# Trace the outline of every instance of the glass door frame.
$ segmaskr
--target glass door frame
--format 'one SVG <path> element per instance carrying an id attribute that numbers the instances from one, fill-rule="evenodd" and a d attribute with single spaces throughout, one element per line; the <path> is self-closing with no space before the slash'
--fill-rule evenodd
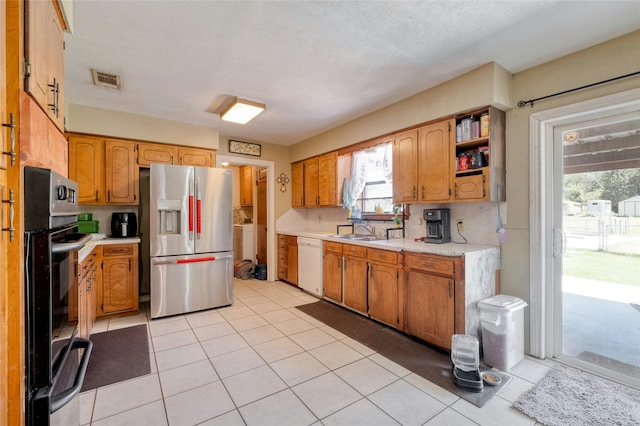
<path id="1" fill-rule="evenodd" d="M 557 153 L 554 142 L 556 132 L 565 126 L 583 122 L 640 110 L 640 88 L 566 106 L 535 113 L 530 116 L 530 148 L 529 152 L 530 172 L 530 280 L 530 354 L 539 358 L 555 357 L 561 345 L 561 333 L 559 343 L 556 331 L 562 327 L 561 314 L 561 291 L 561 257 L 553 254 L 562 251 L 562 242 L 555 226 L 562 217 L 562 185 L 559 185 L 560 194 L 558 199 L 557 177 L 563 177 L 560 145 L 560 161 L 555 163 L 554 158 Z M 557 358 L 562 361 L 562 355 Z"/>

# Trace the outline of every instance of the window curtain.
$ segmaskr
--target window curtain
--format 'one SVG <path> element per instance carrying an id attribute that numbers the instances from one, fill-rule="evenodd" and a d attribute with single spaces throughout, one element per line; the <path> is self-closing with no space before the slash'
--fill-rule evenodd
<path id="1" fill-rule="evenodd" d="M 360 197 L 367 181 L 367 171 L 368 157 L 367 152 L 363 150 L 364 151 L 356 151 L 352 153 L 351 181 L 349 187 L 350 196 L 352 201 L 352 205 L 355 205 L 356 200 Z"/>
<path id="2" fill-rule="evenodd" d="M 349 191 L 353 206 L 357 199 L 361 197 L 364 188 L 367 181 L 371 181 L 380 180 L 381 176 L 388 184 L 392 179 L 392 144 L 379 145 L 365 150 L 353 152 L 352 159 L 351 180 L 349 186 Z"/>

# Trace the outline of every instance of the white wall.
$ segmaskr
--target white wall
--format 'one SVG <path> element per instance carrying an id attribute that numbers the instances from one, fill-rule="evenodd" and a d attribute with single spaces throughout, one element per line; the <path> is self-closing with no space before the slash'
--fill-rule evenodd
<path id="1" fill-rule="evenodd" d="M 66 122 L 66 131 L 147 141 L 190 146 L 215 150 L 219 150 L 219 133 L 217 128 L 200 126 L 186 123 L 160 119 L 134 114 L 74 104 L 68 104 L 65 112 Z"/>

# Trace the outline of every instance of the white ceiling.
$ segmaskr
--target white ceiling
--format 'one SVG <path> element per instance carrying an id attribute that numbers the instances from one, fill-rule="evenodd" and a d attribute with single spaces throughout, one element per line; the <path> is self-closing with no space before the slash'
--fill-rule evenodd
<path id="1" fill-rule="evenodd" d="M 65 102 L 120 111 L 218 128 L 221 135 L 262 142 L 290 145 L 401 100 L 489 62 L 494 61 L 514 73 L 625 34 L 640 28 L 640 1 L 438 1 L 279 1 L 123 1 L 73 0 L 73 34 L 65 34 Z M 232 95 L 268 104 L 267 110 L 245 126 L 223 122 L 215 112 Z M 121 75 L 122 91 L 93 86 L 90 68 Z"/>

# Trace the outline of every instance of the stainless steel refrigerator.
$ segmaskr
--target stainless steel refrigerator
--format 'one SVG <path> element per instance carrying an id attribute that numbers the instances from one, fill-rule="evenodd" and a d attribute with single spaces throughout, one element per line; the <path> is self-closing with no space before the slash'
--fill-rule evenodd
<path id="1" fill-rule="evenodd" d="M 150 171 L 150 210 L 149 214 L 150 264 L 150 289 L 151 317 L 156 318 L 233 304 L 233 244 L 232 221 L 232 170 L 213 168 L 151 164 Z"/>

